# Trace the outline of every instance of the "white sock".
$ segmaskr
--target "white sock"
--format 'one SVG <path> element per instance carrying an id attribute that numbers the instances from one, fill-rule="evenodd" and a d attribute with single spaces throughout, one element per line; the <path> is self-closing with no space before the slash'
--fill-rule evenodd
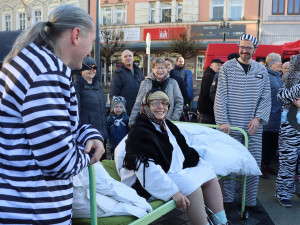
<path id="1" fill-rule="evenodd" d="M 226 224 L 227 222 L 227 218 L 225 212 L 225 210 L 224 210 L 222 211 L 221 211 L 217 213 L 212 215 L 213 220 L 215 224 Z"/>

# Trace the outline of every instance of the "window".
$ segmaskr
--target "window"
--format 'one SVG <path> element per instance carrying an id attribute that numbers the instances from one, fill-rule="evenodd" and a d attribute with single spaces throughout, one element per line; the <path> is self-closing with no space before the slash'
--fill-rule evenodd
<path id="1" fill-rule="evenodd" d="M 182 22 L 183 12 L 183 3 L 182 2 L 178 2 L 177 5 L 177 10 L 176 21 L 178 22 Z"/>
<path id="2" fill-rule="evenodd" d="M 224 0 L 212 0 L 212 20 L 215 20 L 219 21 L 224 19 Z"/>
<path id="3" fill-rule="evenodd" d="M 111 25 L 112 23 L 112 8 L 110 7 L 106 7 L 102 8 L 102 24 L 107 25 Z"/>
<path id="4" fill-rule="evenodd" d="M 4 22 L 5 20 L 4 24 L 5 22 L 5 31 L 10 31 L 11 29 L 11 21 L 12 23 L 11 19 L 11 15 L 7 15 L 7 13 L 4 17 Z"/>
<path id="5" fill-rule="evenodd" d="M 171 3 L 161 3 L 161 21 L 162 23 L 171 22 L 171 12 L 172 6 L 171 8 Z"/>
<path id="6" fill-rule="evenodd" d="M 288 14 L 299 14 L 299 2 L 300 0 L 288 0 Z"/>
<path id="7" fill-rule="evenodd" d="M 41 21 L 42 19 L 41 14 L 41 10 L 35 10 L 34 13 L 34 21 L 37 22 Z"/>
<path id="8" fill-rule="evenodd" d="M 155 21 L 154 22 L 155 10 L 155 3 L 150 3 L 149 12 L 149 23 L 154 23 Z"/>
<path id="9" fill-rule="evenodd" d="M 242 0 L 230 0 L 229 3 L 229 19 L 234 20 L 241 20 L 242 16 L 241 17 L 242 13 Z"/>
<path id="10" fill-rule="evenodd" d="M 201 80 L 203 76 L 203 69 L 205 61 L 205 56 L 203 55 L 199 55 L 201 56 L 197 56 L 197 61 L 196 76 L 196 80 Z"/>
<path id="11" fill-rule="evenodd" d="M 125 24 L 125 6 L 116 6 L 115 9 L 115 18 L 114 23 L 117 24 Z"/>
<path id="12" fill-rule="evenodd" d="M 273 0 L 272 13 L 273 14 L 284 14 L 284 10 L 285 0 Z"/>
<path id="13" fill-rule="evenodd" d="M 19 13 L 19 29 L 21 30 L 25 30 L 26 24 L 25 26 L 26 20 L 26 16 L 25 12 L 23 13 Z"/>

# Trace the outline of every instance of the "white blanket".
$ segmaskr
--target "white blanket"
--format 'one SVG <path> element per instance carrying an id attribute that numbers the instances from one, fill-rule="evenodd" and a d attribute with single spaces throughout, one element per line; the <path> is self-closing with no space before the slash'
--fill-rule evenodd
<path id="1" fill-rule="evenodd" d="M 102 217 L 124 215 L 133 215 L 139 218 L 143 216 L 148 212 L 153 211 L 151 205 L 143 198 L 137 195 L 135 190 L 127 186 L 122 183 L 115 180 L 108 174 L 100 162 L 93 165 L 95 169 L 96 187 L 97 211 L 98 217 Z M 73 218 L 90 218 L 90 200 L 89 181 L 89 177 L 88 168 L 85 168 L 82 172 L 73 178 L 74 195 L 73 206 Z"/>
<path id="2" fill-rule="evenodd" d="M 194 148 L 204 160 L 212 164 L 217 175 L 225 176 L 232 173 L 242 175 L 262 175 L 256 161 L 245 146 L 233 138 L 226 134 L 217 130 L 203 126 L 199 124 L 185 123 L 174 123 L 185 137 L 188 145 Z M 127 135 L 120 143 L 117 147 L 115 151 L 115 156 L 116 166 L 120 176 L 124 155 L 125 157 L 125 140 L 127 139 Z M 129 174 L 125 176 L 129 176 L 133 174 Z"/>

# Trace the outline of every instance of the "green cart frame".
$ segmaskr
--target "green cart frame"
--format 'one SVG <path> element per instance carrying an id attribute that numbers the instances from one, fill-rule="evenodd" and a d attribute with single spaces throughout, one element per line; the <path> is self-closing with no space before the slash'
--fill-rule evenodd
<path id="1" fill-rule="evenodd" d="M 96 225 L 100 224 L 115 225 L 127 224 L 134 225 L 143 225 L 148 224 L 156 220 L 167 213 L 176 208 L 176 205 L 173 199 L 165 203 L 158 201 L 160 206 L 154 209 L 153 211 L 138 219 L 132 219 L 131 218 L 132 222 L 117 223 L 111 222 L 113 223 L 107 222 L 101 223 L 101 217 L 98 224 L 97 212 L 96 193 L 95 172 L 92 164 L 89 168 L 90 195 L 91 214 L 91 218 L 89 224 Z M 234 179 L 242 182 L 243 187 L 242 191 L 241 212 L 241 218 L 245 218 L 245 206 L 246 184 L 246 177 L 247 176 L 243 175 L 241 180 L 239 179 Z M 230 127 L 231 130 L 235 130 L 240 132 L 243 134 L 245 143 L 244 144 L 247 149 L 248 147 L 248 138 L 247 134 L 243 129 L 236 127 Z M 206 124 L 194 123 L 190 124 L 199 124 L 199 125 L 217 129 L 220 126 L 216 125 Z M 87 224 L 81 221 L 86 220 L 87 219 L 73 219 L 73 224 Z M 218 176 L 218 179 L 227 178 L 225 177 Z M 183 122 L 187 124 L 191 122 Z M 107 162 L 108 164 L 108 160 L 103 160 Z M 179 121 L 174 123 L 180 123 Z M 117 218 L 122 216 L 116 216 Z M 78 220 L 78 223 L 75 221 Z M 129 216 L 125 217 L 128 218 Z M 115 161 L 110 161 L 113 162 Z M 112 218 L 114 217 L 109 217 Z"/>

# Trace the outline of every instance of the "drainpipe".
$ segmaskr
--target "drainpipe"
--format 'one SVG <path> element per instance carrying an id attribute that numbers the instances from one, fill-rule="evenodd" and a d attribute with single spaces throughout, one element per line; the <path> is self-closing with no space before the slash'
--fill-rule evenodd
<path id="1" fill-rule="evenodd" d="M 261 44 L 262 29 L 263 15 L 263 7 L 262 7 L 264 3 L 264 1 L 263 0 L 259 0 L 258 5 L 259 3 L 258 8 L 258 18 L 257 33 L 258 43 Z"/>

